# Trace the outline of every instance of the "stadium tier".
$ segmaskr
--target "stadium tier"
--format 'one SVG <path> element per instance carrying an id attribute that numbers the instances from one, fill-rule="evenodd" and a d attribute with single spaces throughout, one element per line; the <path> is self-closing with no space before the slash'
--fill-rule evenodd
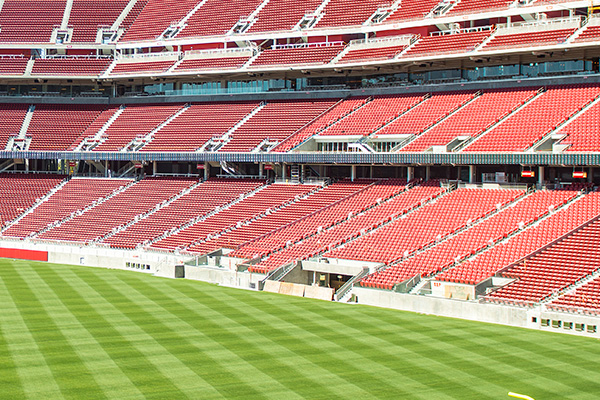
<path id="1" fill-rule="evenodd" d="M 0 255 L 33 256 L 55 262 L 136 270 L 167 277 L 184 277 L 237 287 L 366 304 L 550 330 L 570 318 L 586 328 L 573 333 L 597 336 L 600 313 L 598 247 L 600 208 L 600 1 L 495 1 L 263 0 L 0 0 Z"/>

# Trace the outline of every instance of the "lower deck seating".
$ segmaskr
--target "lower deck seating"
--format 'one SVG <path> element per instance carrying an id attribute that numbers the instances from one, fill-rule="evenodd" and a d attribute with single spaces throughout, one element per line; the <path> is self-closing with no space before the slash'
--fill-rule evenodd
<path id="1" fill-rule="evenodd" d="M 495 275 L 499 271 L 505 268 L 565 235 L 583 224 L 600 215 L 600 192 L 594 192 L 581 197 L 565 208 L 562 208 L 528 229 L 524 230 L 500 245 L 494 247 L 471 260 L 462 263 L 435 277 L 439 280 L 470 284 L 476 284 Z"/>
<path id="2" fill-rule="evenodd" d="M 0 75 L 22 75 L 25 73 L 29 58 L 25 57 L 21 55 L 9 56 L 4 56 L 0 55 Z"/>
<path id="3" fill-rule="evenodd" d="M 554 293 L 562 290 L 599 269 L 600 266 L 600 221 L 594 221 L 544 250 L 503 272 L 501 276 L 517 280 L 486 296 L 486 300 L 525 303 L 537 303 Z"/>
<path id="4" fill-rule="evenodd" d="M 5 150 L 7 146 L 8 142 L 11 137 L 16 137 L 19 133 L 27 112 L 28 108 L 26 105 L 18 104 L 1 104 L 0 107 L 0 130 L 0 150 Z"/>
<path id="5" fill-rule="evenodd" d="M 58 222 L 104 199 L 118 190 L 133 182 L 127 179 L 72 178 L 64 186 L 36 208 L 34 212 L 28 214 L 17 223 L 4 232 L 3 236 L 24 238 L 41 230 L 53 223 Z"/>
<path id="6" fill-rule="evenodd" d="M 65 178 L 64 176 L 49 174 L 43 174 L 35 175 L 31 174 L 25 175 L 4 173 L 0 175 L 0 227 L 4 227 L 11 221 L 31 207 L 44 196 L 53 188 L 60 184 Z"/>
<path id="7" fill-rule="evenodd" d="M 431 245 L 493 211 L 500 204 L 507 204 L 524 193 L 519 190 L 497 189 L 458 189 L 443 196 L 434 202 L 429 203 L 400 219 L 394 221 L 375 231 L 345 245 L 325 253 L 323 257 L 377 262 L 388 264 L 410 254 L 419 249 Z"/>
<path id="8" fill-rule="evenodd" d="M 170 204 L 104 241 L 112 247 L 123 248 L 134 248 L 143 243 L 147 243 L 156 238 L 195 220 L 213 211 L 217 208 L 223 207 L 261 187 L 265 182 L 260 180 L 242 179 L 211 179 L 200 184 Z M 271 191 L 279 192 L 281 188 L 275 186 Z M 286 193 L 281 191 L 281 196 L 290 196 Z M 275 201 L 275 195 L 271 200 Z"/>
<path id="9" fill-rule="evenodd" d="M 251 63 L 249 68 L 259 67 L 263 68 L 272 66 L 299 65 L 316 65 L 329 63 L 338 54 L 343 50 L 344 45 L 339 44 L 327 45 L 320 46 L 298 47 L 268 49 L 261 52 L 259 56 Z"/>
<path id="10" fill-rule="evenodd" d="M 546 305 L 546 309 L 553 311 L 574 312 L 587 314 L 596 316 L 600 314 L 600 279 L 598 277 L 572 291 L 567 292 L 550 303 Z"/>
<path id="11" fill-rule="evenodd" d="M 516 200 L 516 204 L 503 209 L 477 224 L 473 224 L 455 235 L 414 256 L 388 267 L 382 271 L 368 276 L 361 281 L 361 286 L 391 289 L 396 284 L 412 278 L 417 275 L 426 276 L 432 275 L 445 269 L 464 258 L 471 256 L 515 232 L 520 223 L 527 224 L 531 223 L 548 213 L 550 208 L 560 205 L 566 200 L 572 198 L 576 192 L 572 191 L 539 191 Z"/>
<path id="12" fill-rule="evenodd" d="M 84 57 L 80 58 L 74 57 L 65 57 L 63 58 L 58 58 L 36 59 L 31 72 L 32 75 L 82 75 L 99 76 L 107 69 L 111 62 L 111 59 L 107 58 L 96 58 Z"/>
<path id="13" fill-rule="evenodd" d="M 107 200 L 70 220 L 39 235 L 38 238 L 43 239 L 74 242 L 88 242 L 97 240 L 111 233 L 114 229 L 133 221 L 162 203 L 169 200 L 194 183 L 194 179 L 154 178 L 147 178 L 138 182 Z"/>

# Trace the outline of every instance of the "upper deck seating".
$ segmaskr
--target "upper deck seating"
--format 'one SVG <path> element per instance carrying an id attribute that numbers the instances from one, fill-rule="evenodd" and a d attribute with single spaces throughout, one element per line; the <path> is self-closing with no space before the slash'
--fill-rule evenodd
<path id="1" fill-rule="evenodd" d="M 50 43 L 52 32 L 55 26 L 60 26 L 63 16 L 65 10 L 66 0 L 5 0 L 1 8 L 0 17 L 0 42 L 5 43 Z"/>
<path id="2" fill-rule="evenodd" d="M 262 0 L 248 0 L 244 1 L 230 0 L 208 0 L 187 20 L 187 24 L 177 35 L 178 38 L 187 37 L 196 37 L 226 35 L 241 18 L 249 16 L 262 2 Z"/>
<path id="3" fill-rule="evenodd" d="M 382 6 L 381 0 L 330 0 L 325 7 L 323 11 L 323 17 L 316 23 L 315 28 L 350 26 L 359 26 L 369 19 L 378 8 Z"/>
<path id="4" fill-rule="evenodd" d="M 470 52 L 476 49 L 492 32 L 491 30 L 477 30 L 475 31 L 463 31 L 454 33 L 440 34 L 432 34 L 429 36 L 424 36 L 403 53 L 400 57 L 410 57 L 429 56 L 437 54 L 444 54 Z"/>
<path id="5" fill-rule="evenodd" d="M 314 11 L 322 2 L 322 0 L 288 1 L 289 0 L 270 0 L 262 10 L 258 14 L 255 23 L 246 31 L 249 33 L 279 31 L 288 31 L 295 27 L 300 21 L 306 12 Z"/>
<path id="6" fill-rule="evenodd" d="M 310 45 L 306 47 L 296 47 L 268 49 L 261 52 L 259 56 L 250 64 L 249 68 L 268 67 L 272 67 L 288 65 L 296 65 L 327 64 L 339 53 L 343 50 L 344 44 L 323 44 L 321 45 Z"/>

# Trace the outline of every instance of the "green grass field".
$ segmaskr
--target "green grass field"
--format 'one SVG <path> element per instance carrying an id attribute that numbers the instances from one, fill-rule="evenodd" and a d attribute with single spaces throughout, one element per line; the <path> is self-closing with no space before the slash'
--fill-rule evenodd
<path id="1" fill-rule="evenodd" d="M 596 399 L 600 397 L 600 346 L 597 340 L 395 311 L 357 305 L 346 305 L 221 287 L 193 281 L 162 279 L 134 272 L 0 260 L 0 397 L 10 399 L 104 399 L 156 398 L 161 399 L 263 398 L 280 399 L 392 398 L 397 399 L 508 399 L 508 390 L 527 394 L 537 399 Z"/>

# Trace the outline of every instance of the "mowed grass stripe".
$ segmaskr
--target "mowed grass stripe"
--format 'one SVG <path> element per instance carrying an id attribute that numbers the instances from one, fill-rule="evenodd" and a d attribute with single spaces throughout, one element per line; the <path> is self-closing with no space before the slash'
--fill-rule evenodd
<path id="1" fill-rule="evenodd" d="M 234 349 L 238 357 L 254 369 L 268 376 L 269 380 L 259 380 L 255 373 L 248 377 L 254 380 L 254 384 L 271 397 L 280 398 L 283 394 L 287 398 L 296 394 L 300 397 L 320 396 L 329 398 L 340 395 L 329 388 L 335 383 L 328 380 L 335 380 L 336 376 L 328 376 L 325 371 L 311 371 L 311 365 L 298 358 L 293 354 L 279 354 L 275 349 L 271 350 L 267 347 L 259 346 L 249 341 L 239 332 L 224 329 L 219 317 L 212 316 L 211 318 L 202 321 L 203 331 L 208 329 L 215 333 L 214 339 Z M 163 304 L 169 304 L 169 310 L 175 309 L 170 301 L 178 302 L 173 299 L 167 302 L 165 296 L 160 293 L 160 289 L 166 286 L 148 286 L 142 291 L 144 295 L 158 299 Z M 227 357 L 220 357 L 224 368 L 230 370 L 231 359 Z M 181 317 L 191 324 L 190 315 L 187 310 Z M 143 282 L 136 282 L 135 286 L 138 291 L 144 289 Z M 148 312 L 157 313 L 161 311 L 148 306 Z M 283 386 L 287 390 L 282 393 L 278 386 Z M 240 364 L 234 364 L 233 368 L 240 368 Z M 122 283 L 134 289 L 126 281 Z M 233 382 L 233 386 L 239 386 L 239 382 Z M 327 380 L 327 385 L 322 384 L 323 380 Z M 357 391 L 357 387 L 352 387 L 353 391 Z M 219 353 L 214 353 L 214 356 L 219 356 Z M 213 325 L 211 330 L 208 325 Z M 161 307 L 155 303 L 154 306 Z M 228 317 L 222 316 L 223 319 Z"/>
<path id="2" fill-rule="evenodd" d="M 120 391 L 115 397 L 122 399 L 150 398 L 168 393 L 176 392 L 177 388 L 164 378 L 158 369 L 156 369 L 136 347 L 137 336 L 122 335 L 115 328 L 112 320 L 105 318 L 106 310 L 112 307 L 105 298 L 94 293 L 85 280 L 81 278 L 71 270 L 64 270 L 60 275 L 51 270 L 48 276 L 52 275 L 52 281 L 60 282 L 60 285 L 68 295 L 61 296 L 61 301 L 77 314 L 80 322 L 96 340 L 101 348 L 101 352 L 105 353 L 119 370 L 113 370 L 113 380 L 109 385 Z M 118 376 L 119 372 L 122 376 Z"/>
<path id="3" fill-rule="evenodd" d="M 97 279 L 93 273 L 89 275 L 83 274 L 81 269 L 77 269 L 74 273 L 88 283 L 89 289 L 85 291 L 80 285 L 77 290 L 84 292 L 88 304 L 96 314 L 106 320 L 106 332 L 121 344 L 118 348 L 120 363 L 125 363 L 123 367 L 136 383 L 138 388 L 146 398 L 222 398 L 211 385 L 206 384 L 200 377 L 160 343 L 161 339 L 155 328 L 153 319 L 146 315 L 140 316 L 138 305 L 125 299 L 119 288 Z M 138 302 L 146 301 L 139 297 Z"/>
<path id="4" fill-rule="evenodd" d="M 54 379 L 60 388 L 60 394 L 66 398 L 78 398 L 84 388 L 89 399 L 99 399 L 106 398 L 102 389 L 95 380 L 92 373 L 87 367 L 76 347 L 70 343 L 69 333 L 64 333 L 65 326 L 62 320 L 65 314 L 60 312 L 60 320 L 55 320 L 59 313 L 54 313 L 54 317 L 48 313 L 47 301 L 38 296 L 38 288 L 33 289 L 30 282 L 35 279 L 35 274 L 26 266 L 19 266 L 8 270 L 11 276 L 11 285 L 6 285 L 11 295 L 19 307 L 28 330 L 33 336 L 47 364 L 52 370 Z M 71 365 L 79 365 L 78 370 L 72 370 Z M 58 392 L 52 395 L 57 396 Z"/>
<path id="5" fill-rule="evenodd" d="M 47 399 L 56 398 L 60 393 L 60 389 L 53 376 L 53 372 L 47 364 L 45 359 L 21 314 L 22 310 L 15 302 L 10 294 L 4 279 L 0 275 L 0 329 L 2 336 L 3 348 L 5 348 L 8 354 L 2 358 L 1 365 L 2 386 L 3 396 L 16 399 L 25 398 L 43 398 Z M 7 278 L 10 282 L 8 286 L 12 286 L 13 282 L 11 278 Z M 2 268 L 4 277 L 6 269 Z"/>
<path id="6" fill-rule="evenodd" d="M 509 390 L 528 394 L 537 399 L 597 399 L 600 348 L 597 340 L 438 317 L 433 317 L 357 305 L 353 306 L 224 288 L 199 282 L 161 279 L 134 272 L 46 264 L 10 263 L 0 260 L 0 311 L 0 356 L 10 352 L 10 360 L 0 360 L 2 391 L 0 398 L 106 398 L 106 386 L 93 379 L 102 369 L 89 373 L 85 362 L 72 348 L 59 355 L 57 349 L 67 343 L 66 332 L 87 330 L 89 337 L 82 334 L 77 347 L 90 343 L 99 353 L 98 360 L 105 363 L 108 356 L 114 361 L 109 371 L 125 381 L 123 394 L 134 385 L 145 398 L 370 398 L 465 399 L 504 398 Z M 45 379 L 23 379 L 22 371 L 32 376 L 32 368 L 45 369 Z M 35 296 L 30 290 L 40 285 L 44 289 Z M 68 380 L 79 374 L 87 374 L 86 379 Z M 31 288 L 24 283 L 22 277 L 31 280 Z M 48 324 L 48 313 L 56 320 Z M 88 367 L 96 361 L 87 359 Z M 140 397 L 137 392 L 128 398 Z"/>
<path id="7" fill-rule="evenodd" d="M 179 326 L 179 330 L 166 333 L 162 330 L 158 332 L 153 332 L 153 338 L 162 345 L 161 341 L 166 337 L 169 341 L 169 343 L 176 342 L 177 346 L 178 352 L 170 352 L 191 369 L 196 371 L 197 379 L 196 385 L 205 389 L 203 393 L 203 398 L 216 397 L 224 397 L 228 393 L 219 391 L 219 388 L 209 383 L 204 375 L 211 374 L 216 374 L 237 383 L 236 379 L 229 371 L 220 369 L 220 365 L 217 361 L 207 358 L 205 352 L 211 351 L 216 343 L 208 342 L 204 340 L 202 332 L 197 330 Z M 87 282 L 81 281 L 81 286 L 87 286 L 90 290 L 95 292 L 97 297 L 102 298 L 101 293 L 106 292 L 110 295 L 114 293 L 119 293 L 118 297 L 114 297 L 114 301 L 124 305 L 127 301 L 120 290 L 124 287 L 119 288 L 107 282 L 101 276 L 97 276 L 89 286 Z M 140 318 L 147 318 L 151 314 L 145 313 L 141 314 L 138 307 L 127 312 L 137 315 Z M 151 301 L 141 296 L 134 300 L 141 303 L 148 303 Z M 169 312 L 168 321 L 176 321 Z M 255 385 L 262 385 L 254 379 L 253 379 Z M 78 277 L 76 276 L 69 279 L 75 281 Z M 229 350 L 223 347 L 224 352 Z M 230 354 L 235 357 L 235 352 Z M 253 377 L 247 377 L 248 381 Z M 147 325 L 146 320 L 143 325 Z"/>
<path id="8" fill-rule="evenodd" d="M 301 332 L 285 331 L 267 321 L 258 319 L 255 315 L 257 310 L 246 307 L 238 301 L 232 301 L 226 297 L 221 296 L 217 299 L 211 295 L 213 290 L 202 291 L 203 296 L 211 299 L 204 304 L 210 305 L 194 311 L 199 318 L 208 319 L 206 323 L 214 323 L 210 320 L 226 320 L 215 326 L 215 332 L 221 332 L 222 340 L 228 340 L 228 345 L 238 346 L 242 349 L 239 354 L 249 363 L 257 364 L 262 369 L 269 372 L 272 377 L 289 386 L 288 381 L 293 380 L 294 385 L 301 390 L 301 394 L 305 397 L 322 396 L 342 396 L 350 390 L 357 393 L 361 393 L 361 388 L 351 381 L 331 372 L 327 369 L 319 366 L 297 351 L 298 345 L 306 347 L 301 340 L 306 335 Z M 173 301 L 181 303 L 180 299 L 189 299 L 188 295 L 183 291 L 172 289 L 184 287 L 180 285 L 166 288 L 162 293 Z M 293 343 L 282 345 L 277 339 L 283 337 Z M 324 349 L 317 353 L 322 358 Z M 227 331 L 227 336 L 223 338 L 223 330 Z M 194 290 L 191 295 L 199 295 Z M 329 363 L 337 361 L 329 359 Z M 323 385 L 323 381 L 327 381 L 327 385 Z M 366 390 L 362 395 L 368 395 Z M 152 286 L 146 289 L 151 290 Z"/>
<path id="9" fill-rule="evenodd" d="M 437 373 L 440 369 L 437 360 L 433 358 L 426 363 L 417 363 L 413 361 L 416 355 L 422 358 L 422 354 L 408 351 L 403 347 L 391 346 L 377 336 L 370 336 L 368 340 L 362 340 L 363 335 L 351 328 L 348 324 L 336 323 L 336 321 L 324 319 L 321 314 L 314 312 L 323 302 L 312 300 L 291 302 L 284 308 L 269 300 L 272 295 L 259 297 L 263 302 L 267 303 L 263 309 L 275 314 L 292 324 L 302 324 L 310 327 L 315 336 L 326 337 L 335 342 L 339 349 L 334 350 L 335 354 L 345 351 L 347 361 L 353 361 L 351 365 L 340 365 L 344 368 L 338 373 L 342 373 L 351 367 L 358 368 L 362 374 L 368 371 L 376 375 L 376 389 L 378 394 L 387 393 L 391 396 L 400 392 L 407 391 L 406 395 L 418 390 L 434 387 L 438 388 L 438 398 L 444 398 L 444 391 L 448 398 L 453 398 L 452 393 L 460 390 L 465 398 L 484 398 L 477 386 L 470 386 L 457 379 L 449 379 L 445 376 Z M 412 381 L 398 381 L 398 374 L 406 374 L 407 370 L 411 372 Z M 348 323 L 353 320 L 351 313 L 343 318 Z M 366 322 L 354 320 L 364 326 Z M 455 375 L 461 375 L 460 371 Z"/>
<path id="10" fill-rule="evenodd" d="M 29 286 L 43 305 L 45 311 L 54 320 L 70 346 L 74 348 L 85 366 L 104 393 L 107 398 L 140 398 L 141 394 L 116 364 L 111 356 L 107 354 L 94 335 L 90 333 L 85 324 L 89 325 L 89 321 L 95 321 L 97 326 L 101 325 L 105 321 L 99 321 L 79 307 L 83 302 L 82 298 L 76 294 L 75 288 L 67 284 L 60 276 L 50 269 L 44 270 L 45 274 L 42 278 L 34 268 L 19 268 L 18 272 L 22 277 L 26 275 Z M 48 286 L 47 282 L 52 282 L 52 287 Z"/>

